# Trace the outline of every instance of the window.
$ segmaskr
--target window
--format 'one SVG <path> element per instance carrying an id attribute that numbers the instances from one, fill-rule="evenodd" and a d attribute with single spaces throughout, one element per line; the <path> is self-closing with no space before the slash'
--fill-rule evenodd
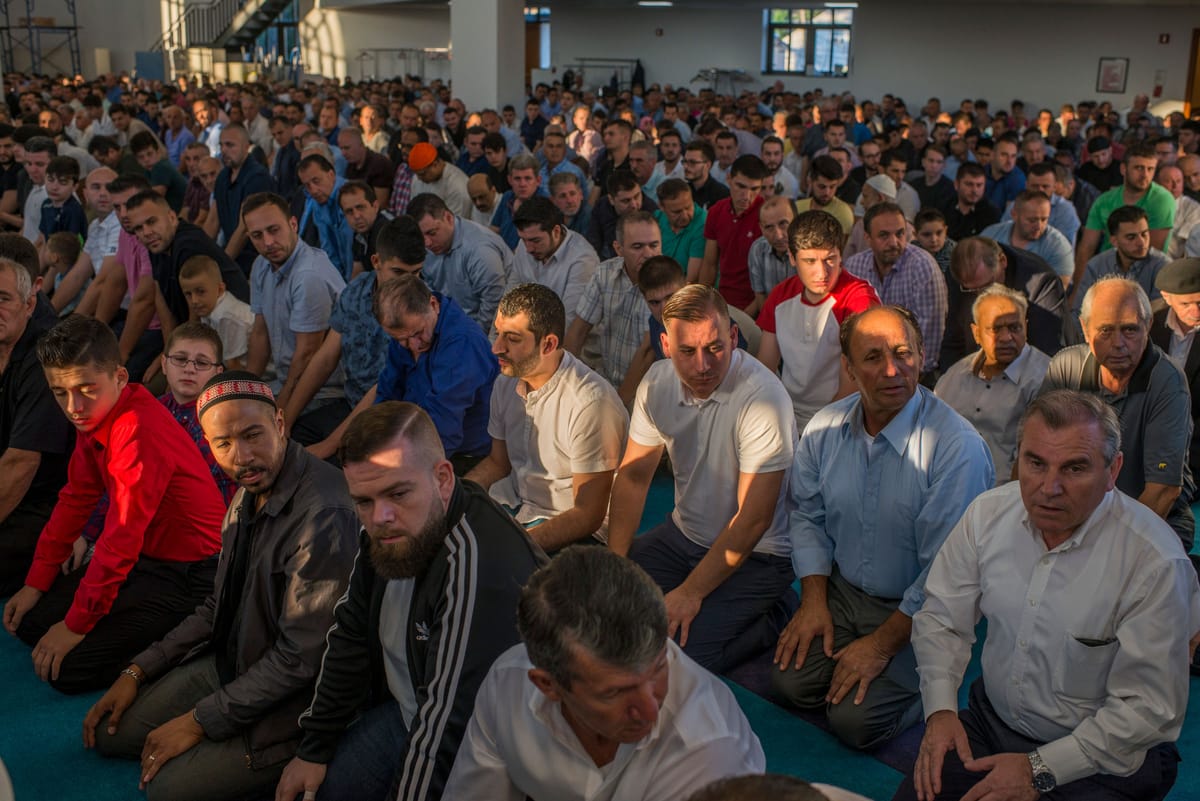
<path id="1" fill-rule="evenodd" d="M 850 3 L 835 7 L 807 8 L 771 8 L 764 11 L 765 42 L 764 47 L 764 72 L 798 74 L 819 77 L 845 77 L 849 75 L 851 38 L 855 7 Z"/>

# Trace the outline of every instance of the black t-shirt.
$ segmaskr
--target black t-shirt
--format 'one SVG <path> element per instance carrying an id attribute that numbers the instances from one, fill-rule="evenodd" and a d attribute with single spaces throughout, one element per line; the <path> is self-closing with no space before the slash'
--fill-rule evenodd
<path id="1" fill-rule="evenodd" d="M 1122 184 L 1124 180 L 1120 170 L 1120 164 L 1114 160 L 1103 170 L 1099 168 L 1089 161 L 1080 166 L 1076 172 L 1077 177 L 1086 181 L 1094 186 L 1101 192 Z"/>
<path id="2" fill-rule="evenodd" d="M 837 189 L 836 197 L 852 207 L 856 204 L 861 193 L 861 185 L 852 178 L 848 176 Z"/>
<path id="3" fill-rule="evenodd" d="M 981 199 L 969 213 L 964 214 L 959 210 L 956 193 L 942 210 L 946 220 L 948 237 L 956 241 L 977 235 L 986 227 L 999 221 L 1000 213 L 992 204 L 985 199 Z"/>
<path id="4" fill-rule="evenodd" d="M 708 209 L 714 204 L 723 199 L 729 197 L 730 193 L 727 187 L 714 179 L 710 176 L 703 186 L 697 189 L 693 184 L 692 186 L 693 201 L 703 208 Z"/>
<path id="5" fill-rule="evenodd" d="M 920 200 L 921 208 L 944 209 L 947 205 L 957 203 L 957 194 L 953 182 L 944 176 L 939 176 L 939 181 L 932 186 L 928 186 L 923 175 L 908 182 L 917 193 Z"/>
<path id="6" fill-rule="evenodd" d="M 595 184 L 599 189 L 601 198 L 608 194 L 607 183 L 612 174 L 618 171 L 631 172 L 628 160 L 628 154 L 621 163 L 614 163 L 610 154 L 606 154 L 601 160 L 594 177 Z"/>
<path id="7" fill-rule="evenodd" d="M 183 263 L 193 256 L 202 255 L 212 258 L 220 266 L 221 276 L 227 290 L 240 300 L 248 303 L 250 293 L 248 281 L 237 264 L 198 226 L 181 220 L 171 245 L 166 251 L 158 254 L 150 253 L 153 276 L 177 324 L 189 319 L 189 308 L 180 285 L 178 276 Z"/>
<path id="8" fill-rule="evenodd" d="M 34 347 L 38 337 L 48 329 L 35 318 L 29 321 L 25 332 L 18 341 L 7 366 L 0 375 L 0 454 L 11 448 L 41 453 L 41 461 L 32 483 L 21 503 L 51 503 L 67 480 L 67 465 L 74 446 L 74 430 L 59 407 L 49 389 Z"/>
<path id="9" fill-rule="evenodd" d="M 376 251 L 375 243 L 379 231 L 389 222 L 395 218 L 387 211 L 380 211 L 371 229 L 363 234 L 355 234 L 352 243 L 352 255 L 353 261 L 359 262 L 365 271 L 374 270 L 371 257 Z"/>
<path id="10" fill-rule="evenodd" d="M 396 168 L 389 159 L 368 149 L 366 158 L 361 166 L 357 168 L 348 164 L 345 173 L 345 179 L 350 180 L 363 180 L 375 189 L 391 190 Z"/>

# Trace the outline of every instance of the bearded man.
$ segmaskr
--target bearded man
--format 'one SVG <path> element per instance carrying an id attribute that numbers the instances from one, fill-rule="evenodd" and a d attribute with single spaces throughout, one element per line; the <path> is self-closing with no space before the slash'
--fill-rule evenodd
<path id="1" fill-rule="evenodd" d="M 389 400 L 365 410 L 349 424 L 339 450 L 350 494 L 363 526 L 359 553 L 347 592 L 337 606 L 310 707 L 299 717 L 303 735 L 296 757 L 283 772 L 275 799 L 355 799 L 366 801 L 400 798 L 412 801 L 439 799 L 473 710 L 477 690 L 495 658 L 520 641 L 514 614 L 523 584 L 546 557 L 522 529 L 475 483 L 457 479 L 432 419 L 416 404 Z"/>

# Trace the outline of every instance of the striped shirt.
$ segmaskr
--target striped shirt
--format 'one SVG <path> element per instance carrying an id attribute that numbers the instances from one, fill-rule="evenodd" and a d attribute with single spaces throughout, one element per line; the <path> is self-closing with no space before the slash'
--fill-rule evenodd
<path id="1" fill-rule="evenodd" d="M 599 264 L 585 288 L 577 306 L 577 316 L 594 327 L 594 335 L 598 336 L 602 357 L 599 372 L 615 386 L 621 384 L 648 330 L 649 309 L 639 289 L 628 276 L 622 257 L 615 257 Z"/>

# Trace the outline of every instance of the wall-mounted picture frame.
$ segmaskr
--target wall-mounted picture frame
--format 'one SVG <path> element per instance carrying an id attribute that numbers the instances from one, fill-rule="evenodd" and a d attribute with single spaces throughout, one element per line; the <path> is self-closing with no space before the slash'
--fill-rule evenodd
<path id="1" fill-rule="evenodd" d="M 1105 57 L 1100 57 L 1099 62 L 1096 92 L 1103 93 L 1124 94 L 1126 89 L 1127 75 L 1129 63 L 1129 58 Z"/>

